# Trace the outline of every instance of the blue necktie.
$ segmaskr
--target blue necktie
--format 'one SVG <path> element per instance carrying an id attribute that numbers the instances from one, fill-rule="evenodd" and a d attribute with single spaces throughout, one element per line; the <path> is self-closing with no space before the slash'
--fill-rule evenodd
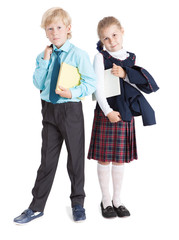
<path id="1" fill-rule="evenodd" d="M 60 59 L 59 57 L 62 51 L 54 51 L 55 54 L 56 52 L 57 57 L 56 55 L 56 60 L 55 60 L 53 69 L 51 79 L 50 88 L 49 99 L 52 103 L 56 103 L 59 99 L 61 97 L 57 94 L 55 92 L 58 76 L 60 68 L 60 63 L 61 65 Z"/>

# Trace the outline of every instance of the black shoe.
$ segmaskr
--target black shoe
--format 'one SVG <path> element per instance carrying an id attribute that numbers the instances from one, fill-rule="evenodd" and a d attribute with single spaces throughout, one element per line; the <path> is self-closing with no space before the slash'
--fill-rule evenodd
<path id="1" fill-rule="evenodd" d="M 126 209 L 126 207 L 122 205 L 117 208 L 114 206 L 114 205 L 113 203 L 113 207 L 119 218 L 120 217 L 125 217 L 130 216 L 130 212 Z"/>
<path id="2" fill-rule="evenodd" d="M 101 201 L 101 206 L 102 216 L 106 218 L 112 218 L 117 216 L 117 215 L 112 206 L 109 206 L 104 209 L 103 204 Z"/>

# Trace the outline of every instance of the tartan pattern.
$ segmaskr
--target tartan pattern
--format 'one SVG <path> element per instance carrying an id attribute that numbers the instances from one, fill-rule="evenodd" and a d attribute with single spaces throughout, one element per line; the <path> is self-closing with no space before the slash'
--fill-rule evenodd
<path id="1" fill-rule="evenodd" d="M 91 139 L 88 155 L 88 159 L 92 159 L 104 162 L 108 162 L 127 163 L 137 158 L 137 149 L 136 144 L 135 131 L 134 118 L 132 118 L 131 122 L 127 122 L 121 121 L 117 123 L 111 123 L 101 110 L 95 110 Z"/>

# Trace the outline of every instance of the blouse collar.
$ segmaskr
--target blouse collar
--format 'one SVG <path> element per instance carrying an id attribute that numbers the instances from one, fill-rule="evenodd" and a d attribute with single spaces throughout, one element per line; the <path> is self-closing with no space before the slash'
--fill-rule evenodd
<path id="1" fill-rule="evenodd" d="M 124 49 L 123 48 L 115 52 L 106 51 L 112 56 L 112 57 L 117 58 L 121 60 L 125 60 L 128 56 L 129 58 L 129 53 Z"/>

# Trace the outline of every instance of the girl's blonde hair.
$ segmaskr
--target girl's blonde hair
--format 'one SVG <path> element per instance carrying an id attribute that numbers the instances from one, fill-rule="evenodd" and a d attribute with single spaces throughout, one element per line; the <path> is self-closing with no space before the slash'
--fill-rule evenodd
<path id="1" fill-rule="evenodd" d="M 114 18 L 116 17 L 108 16 L 110 17 L 105 17 L 101 20 L 99 22 L 97 28 L 97 32 L 100 40 L 101 38 L 101 34 L 104 29 L 112 25 L 117 25 L 119 28 L 120 29 L 122 28 L 121 24 L 118 19 Z"/>
<path id="2" fill-rule="evenodd" d="M 61 8 L 57 7 L 53 7 L 55 8 L 51 8 L 44 13 L 42 17 L 41 26 L 44 30 L 47 26 L 47 25 L 52 24 L 50 23 L 55 22 L 60 19 L 64 24 L 66 27 L 70 25 L 71 23 L 71 18 L 67 12 Z M 68 39 L 70 39 L 72 37 L 71 33 L 68 33 Z"/>

